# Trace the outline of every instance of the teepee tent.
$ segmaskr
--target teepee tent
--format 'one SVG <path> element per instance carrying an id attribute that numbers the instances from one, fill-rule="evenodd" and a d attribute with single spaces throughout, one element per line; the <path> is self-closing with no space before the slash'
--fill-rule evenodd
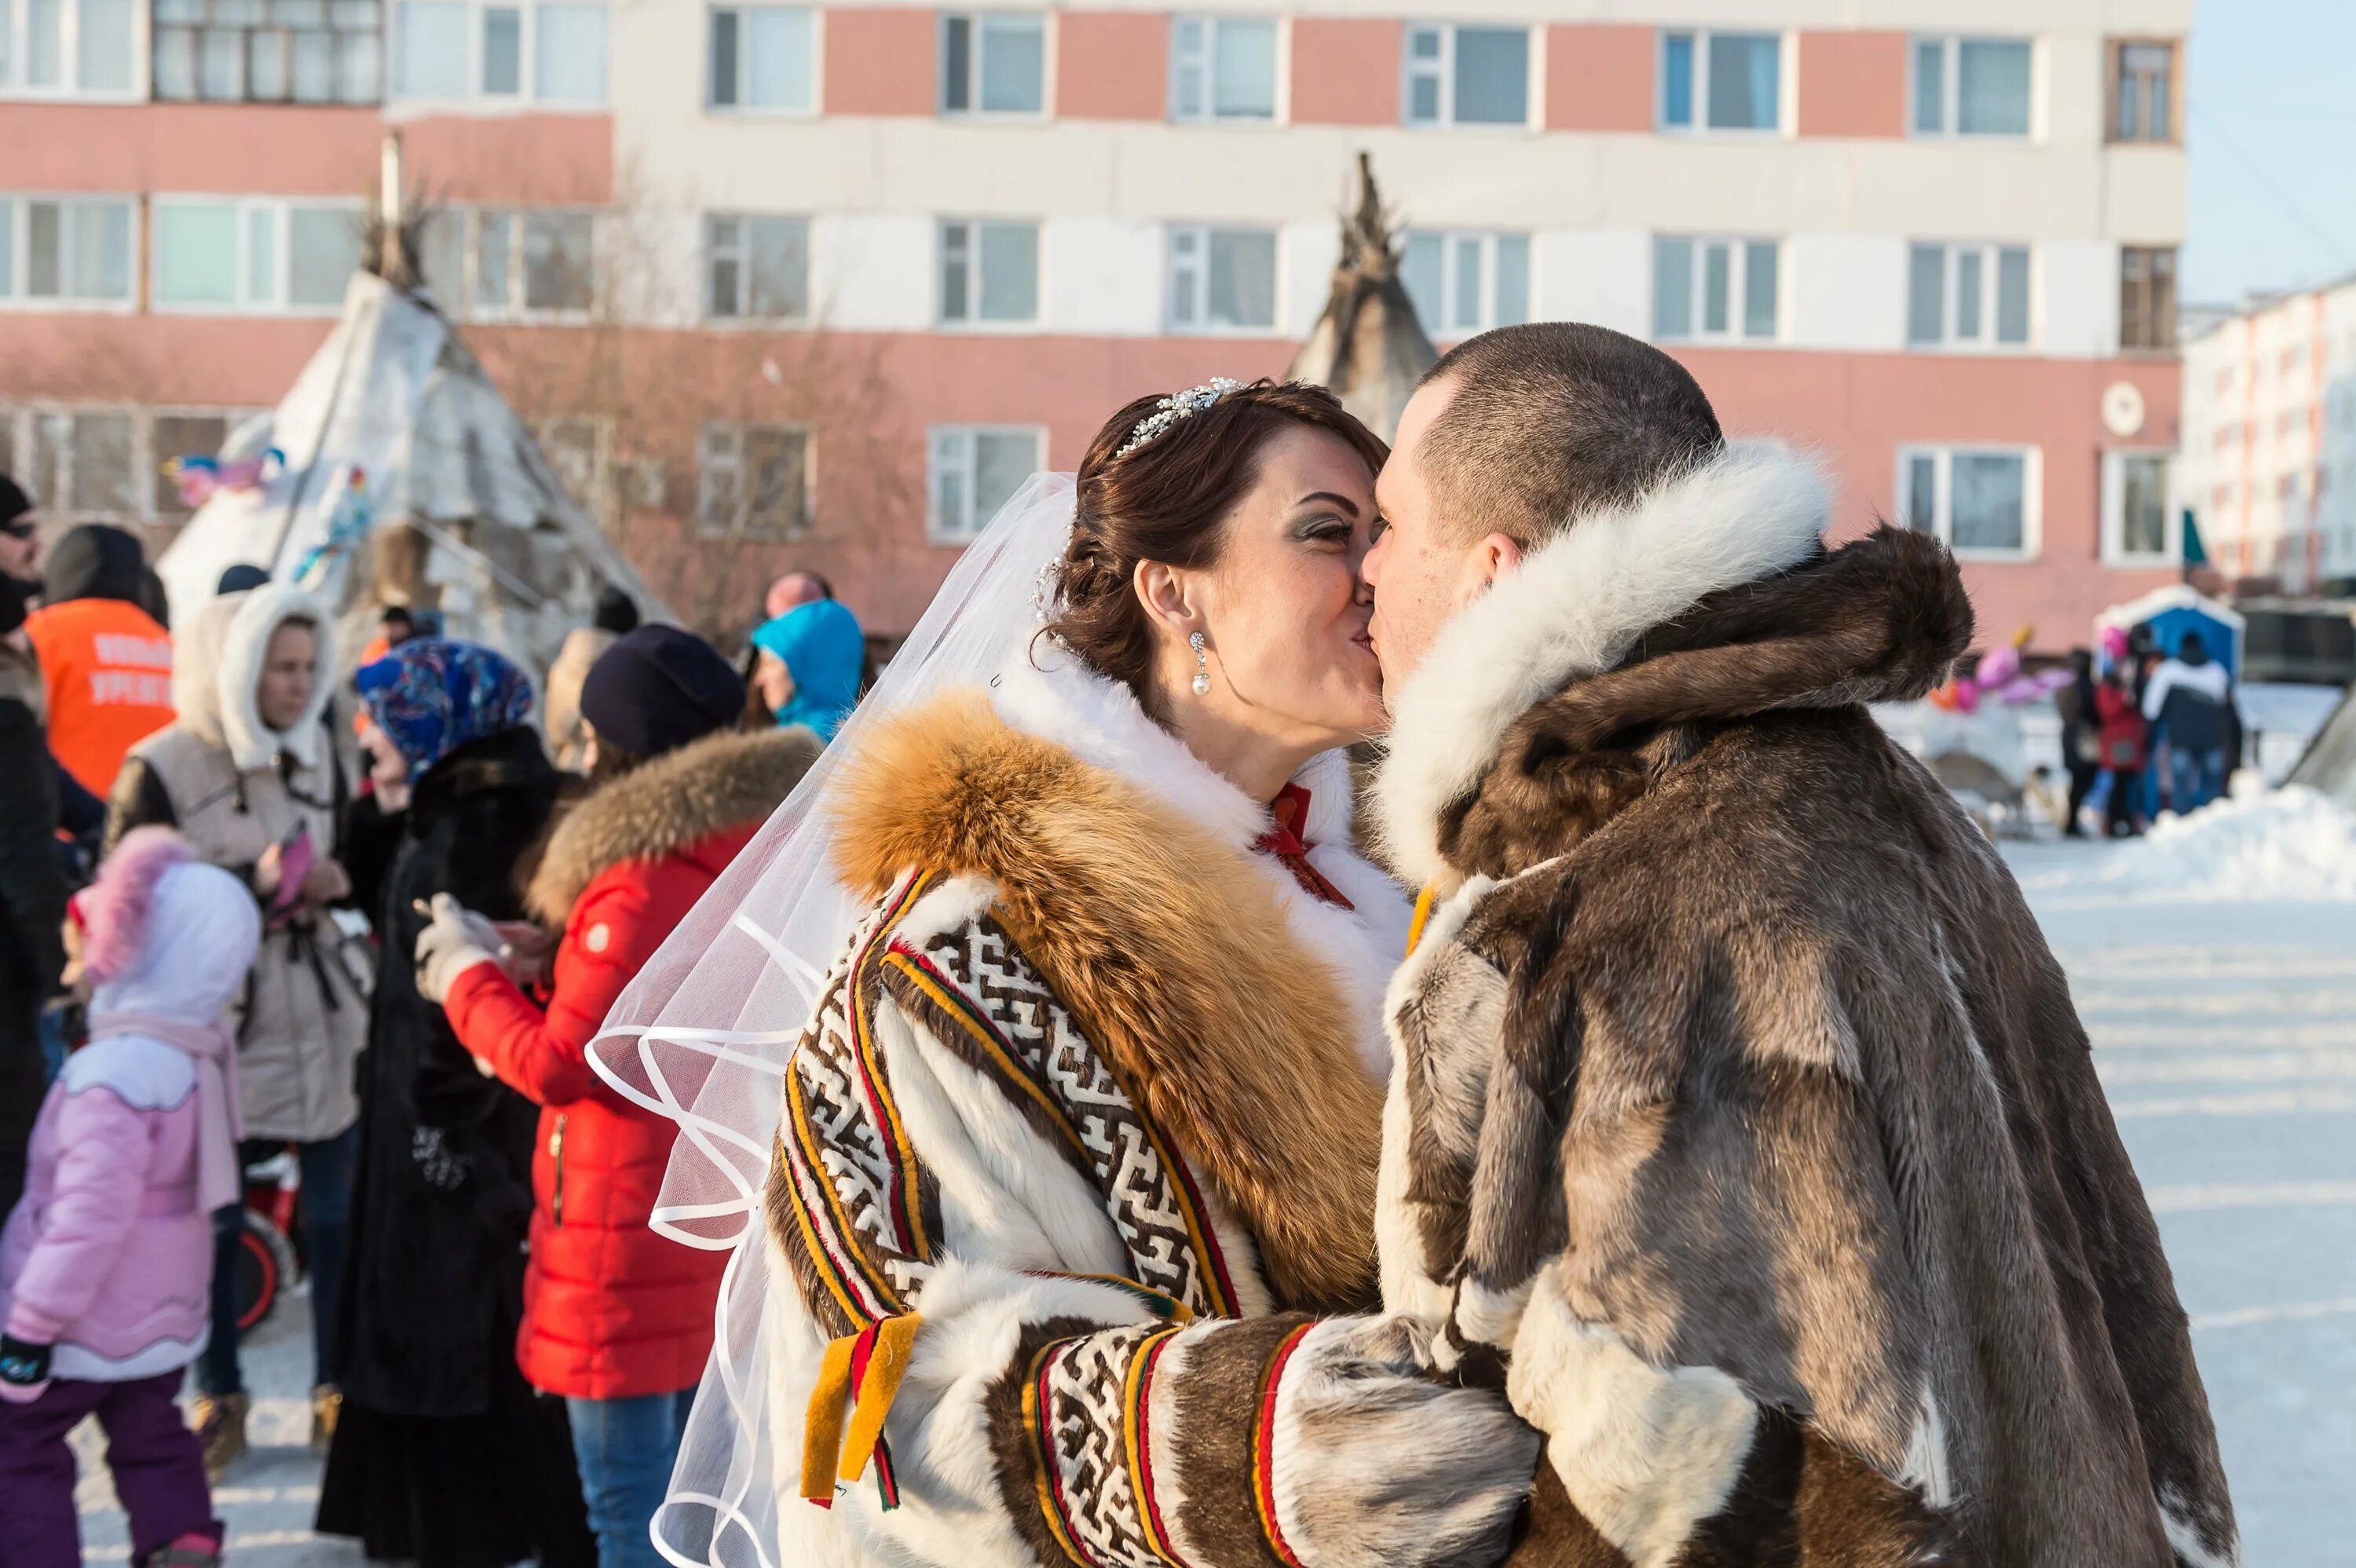
<path id="1" fill-rule="evenodd" d="M 1420 377 L 1438 358 L 1398 273 L 1399 257 L 1376 187 L 1368 155 L 1359 154 L 1356 209 L 1344 216 L 1341 251 L 1327 306 L 1288 368 L 1287 379 L 1313 382 L 1333 389 L 1348 410 L 1387 441 L 1395 433 L 1399 416 Z"/>
<path id="2" fill-rule="evenodd" d="M 251 487 L 217 489 L 156 563 L 178 620 L 212 594 L 222 570 L 242 561 L 310 588 L 339 610 L 347 651 L 372 632 L 377 606 L 388 603 L 439 610 L 446 635 L 496 646 L 540 676 L 570 629 L 588 622 L 599 590 L 610 583 L 629 594 L 650 619 L 666 613 L 628 562 L 565 492 L 537 443 L 418 283 L 412 246 L 415 228 L 401 213 L 398 138 L 387 138 L 382 208 L 371 229 L 369 258 L 351 280 L 339 320 L 273 413 L 239 427 L 220 458 L 226 469 L 274 452 Z"/>

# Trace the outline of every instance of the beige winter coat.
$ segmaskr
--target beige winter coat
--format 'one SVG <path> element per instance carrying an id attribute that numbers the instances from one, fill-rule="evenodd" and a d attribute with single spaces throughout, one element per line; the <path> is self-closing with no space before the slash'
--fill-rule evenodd
<path id="1" fill-rule="evenodd" d="M 581 693 L 591 666 L 618 639 L 618 634 L 598 627 L 577 627 L 569 633 L 550 669 L 544 691 L 543 713 L 547 748 L 560 770 L 580 772 L 588 734 L 580 709 Z"/>
<path id="2" fill-rule="evenodd" d="M 134 746 L 112 791 L 107 830 L 109 847 L 131 827 L 156 821 L 174 825 L 206 859 L 249 879 L 265 849 L 305 827 L 316 857 L 340 854 L 341 772 L 324 716 L 334 685 L 332 616 L 319 601 L 292 587 L 273 584 L 210 601 L 176 637 L 173 679 L 177 721 Z M 266 933 L 240 1005 L 238 1072 L 248 1137 L 316 1142 L 340 1134 L 358 1117 L 355 1061 L 365 1044 L 368 1009 L 336 925 L 325 913 L 302 913 Z M 282 734 L 263 726 L 255 695 L 271 635 L 285 622 L 305 619 L 317 624 L 319 666 L 310 703 L 296 724 Z"/>

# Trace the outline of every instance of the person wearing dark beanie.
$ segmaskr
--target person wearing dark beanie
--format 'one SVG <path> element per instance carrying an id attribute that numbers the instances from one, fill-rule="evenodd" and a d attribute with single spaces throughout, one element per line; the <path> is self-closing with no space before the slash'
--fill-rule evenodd
<path id="1" fill-rule="evenodd" d="M 455 1036 L 480 1067 L 542 1106 L 533 1175 L 535 1199 L 519 1364 L 535 1388 L 566 1397 L 584 1495 L 606 1562 L 638 1561 L 673 1467 L 682 1425 L 712 1345 L 713 1308 L 726 1254 L 680 1248 L 650 1230 L 649 1216 L 677 1125 L 622 1103 L 590 1069 L 585 1051 L 616 997 L 819 755 L 817 739 L 801 728 L 738 731 L 744 686 L 728 662 L 702 640 L 675 627 L 647 625 L 626 632 L 595 658 L 580 688 L 579 709 L 591 732 L 590 788 L 551 833 L 525 895 L 527 911 L 544 929 L 562 928 L 545 972 L 480 916 L 443 897 L 413 952 L 419 995 L 442 1006 Z M 524 987 L 544 988 L 544 1009 Z"/>

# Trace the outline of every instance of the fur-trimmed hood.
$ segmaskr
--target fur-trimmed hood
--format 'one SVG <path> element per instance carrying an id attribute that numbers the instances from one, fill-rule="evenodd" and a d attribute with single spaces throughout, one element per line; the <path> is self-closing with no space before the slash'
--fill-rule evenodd
<path id="1" fill-rule="evenodd" d="M 220 595 L 202 605 L 174 637 L 172 690 L 178 724 L 206 743 L 227 751 L 237 772 L 249 773 L 266 767 L 283 752 L 305 769 L 320 765 L 327 737 L 320 721 L 332 698 L 337 679 L 334 617 L 320 599 L 290 584 L 273 582 L 254 589 Z M 271 639 L 281 626 L 294 620 L 313 625 L 316 668 L 310 699 L 297 721 L 283 733 L 268 728 L 259 713 L 256 690 Z"/>
<path id="2" fill-rule="evenodd" d="M 603 870 L 627 860 L 660 859 L 722 830 L 764 820 L 788 795 L 820 753 L 820 745 L 807 729 L 788 728 L 749 732 L 723 731 L 708 736 L 656 759 L 594 790 L 564 815 L 552 832 L 526 891 L 527 912 L 550 927 L 561 927 L 584 890 Z"/>
<path id="3" fill-rule="evenodd" d="M 1396 720 L 1376 786 L 1378 821 L 1396 867 L 1416 880 L 1508 872 L 1505 838 L 1566 848 L 1643 786 L 1653 763 L 1633 748 L 1606 745 L 1614 736 L 1646 738 L 1662 724 L 1737 719 L 1772 710 L 1917 698 L 1935 685 L 1970 641 L 1972 612 L 1950 553 L 1930 536 L 1886 528 L 1837 549 L 1821 543 L 1829 492 L 1815 463 L 1773 443 L 1735 443 L 1631 506 L 1591 515 L 1533 553 L 1471 613 L 1451 621 L 1395 701 Z"/>

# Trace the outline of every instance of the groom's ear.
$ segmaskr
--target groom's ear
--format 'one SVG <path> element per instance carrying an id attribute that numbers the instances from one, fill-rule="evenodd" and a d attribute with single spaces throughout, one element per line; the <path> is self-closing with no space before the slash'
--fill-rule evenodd
<path id="1" fill-rule="evenodd" d="M 1524 555 L 1522 544 L 1504 533 L 1491 533 L 1475 541 L 1465 550 L 1457 587 L 1457 602 L 1460 607 L 1480 597 L 1501 577 L 1519 568 Z"/>

